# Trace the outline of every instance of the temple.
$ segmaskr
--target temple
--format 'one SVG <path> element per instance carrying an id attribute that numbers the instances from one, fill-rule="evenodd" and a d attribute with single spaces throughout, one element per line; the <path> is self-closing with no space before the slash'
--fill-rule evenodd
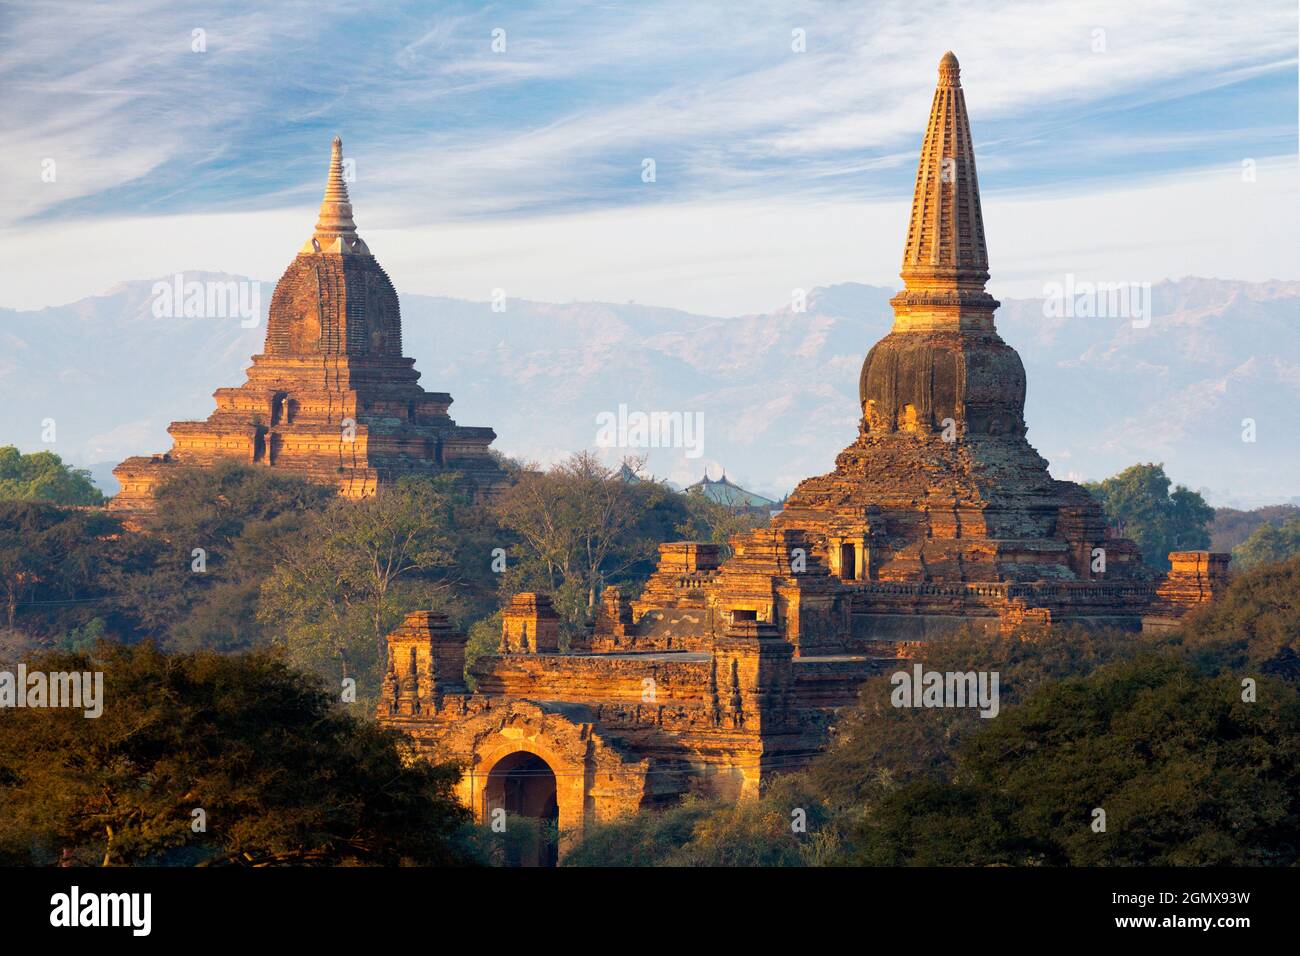
<path id="1" fill-rule="evenodd" d="M 943 57 L 918 169 L 892 330 L 867 353 L 860 377 L 861 420 L 857 439 L 838 456 L 833 472 L 801 482 L 769 527 L 736 535 L 726 556 L 717 544 L 685 541 L 662 544 L 658 568 L 636 598 L 606 588 L 593 625 L 561 651 L 558 618 L 545 594 L 516 594 L 504 612 L 500 652 L 475 661 L 471 693 L 463 677 L 465 639 L 442 617 L 420 611 L 392 634 L 379 718 L 410 733 L 427 753 L 464 762 L 461 796 L 483 820 L 496 811 L 553 819 L 563 833 L 578 832 L 591 821 L 669 802 L 690 791 L 735 799 L 758 794 L 775 775 L 802 766 L 823 747 L 836 710 L 853 702 L 865 677 L 897 667 L 923 643 L 962 623 L 997 631 L 1067 623 L 1132 630 L 1174 626 L 1187 611 L 1213 599 L 1227 581 L 1227 555 L 1178 552 L 1162 577 L 1143 566 L 1136 544 L 1113 533 L 1094 497 L 1075 483 L 1056 480 L 1026 438 L 1024 366 L 995 326 L 975 161 L 957 59 L 949 52 Z"/>
<path id="2" fill-rule="evenodd" d="M 985 290 L 989 269 L 975 161 L 957 59 L 949 52 L 943 57 L 919 163 L 901 273 L 905 289 L 892 299 L 894 328 L 866 354 L 859 381 L 860 435 L 839 457 L 833 473 L 803 481 L 789 497 L 775 526 L 815 532 L 817 548 L 833 575 L 854 585 L 852 614 L 856 635 L 918 638 L 955 617 L 1007 618 L 1025 610 L 1056 620 L 1135 626 L 1148 599 L 1150 577 L 1133 542 L 1112 535 L 1100 505 L 1083 487 L 1050 477 L 1046 461 L 1029 445 L 1024 412 L 1027 379 L 1019 355 L 998 336 L 993 317 L 999 303 Z"/>
<path id="3" fill-rule="evenodd" d="M 720 479 L 716 480 L 710 479 L 706 470 L 700 481 L 688 486 L 683 490 L 688 494 L 698 494 L 709 501 L 737 511 L 748 511 L 765 514 L 781 506 L 778 502 L 742 488 L 729 480 L 724 470 Z"/>
<path id="4" fill-rule="evenodd" d="M 341 139 L 333 140 L 327 183 L 316 227 L 278 282 L 271 299 L 264 353 L 253 357 L 244 385 L 215 392 L 216 411 L 204 422 L 175 422 L 167 429 L 175 442 L 169 454 L 128 458 L 113 471 L 122 486 L 109 508 L 129 513 L 150 510 L 156 485 L 180 466 L 207 466 L 226 459 L 290 472 L 337 488 L 346 497 L 360 498 L 405 475 L 459 471 L 487 493 L 505 477 L 488 450 L 496 435 L 490 428 L 460 426 L 448 416 L 451 395 L 421 389 L 413 359 L 403 357 L 398 296 L 391 281 L 358 234 L 343 174 Z"/>

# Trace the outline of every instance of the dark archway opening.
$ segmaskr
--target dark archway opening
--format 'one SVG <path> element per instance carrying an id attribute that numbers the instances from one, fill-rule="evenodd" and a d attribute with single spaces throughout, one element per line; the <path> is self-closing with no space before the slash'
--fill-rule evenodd
<path id="1" fill-rule="evenodd" d="M 504 847 L 504 863 L 513 866 L 556 866 L 558 861 L 558 800 L 555 774 L 545 760 L 530 752 L 518 752 L 504 757 L 490 772 L 485 792 L 488 821 L 495 810 L 504 809 L 506 824 Z"/>

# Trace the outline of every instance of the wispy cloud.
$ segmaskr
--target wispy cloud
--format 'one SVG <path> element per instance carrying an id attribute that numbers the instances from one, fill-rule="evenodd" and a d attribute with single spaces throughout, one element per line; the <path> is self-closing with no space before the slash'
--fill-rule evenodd
<path id="1" fill-rule="evenodd" d="M 8 242 L 39 229 L 51 247 L 116 223 L 309 211 L 319 193 L 328 139 L 340 131 L 359 172 L 353 191 L 363 229 L 486 228 L 507 235 L 513 221 L 605 219 L 647 208 L 895 203 L 906 198 L 940 52 L 953 47 L 961 58 L 984 189 L 1037 193 L 1104 191 L 1295 151 L 1295 7 L 1281 0 L 1249 5 L 995 0 L 983 4 L 841 3 L 472 3 L 356 2 L 332 6 L 293 0 L 272 5 L 123 2 L 9 4 L 0 46 L 0 236 Z M 152 273 L 135 250 L 104 248 L 136 275 Z M 27 304 L 43 292 L 22 276 L 16 294 Z M 283 251 L 254 271 L 271 276 L 282 268 Z M 236 267 L 215 247 L 203 265 Z M 656 162 L 656 182 L 642 182 L 642 161 Z M 804 31 L 806 51 L 792 49 L 793 31 Z M 573 249 L 575 275 L 591 250 Z M 494 30 L 504 30 L 504 51 L 493 51 Z M 41 179 L 48 160 L 55 162 L 55 181 Z"/>

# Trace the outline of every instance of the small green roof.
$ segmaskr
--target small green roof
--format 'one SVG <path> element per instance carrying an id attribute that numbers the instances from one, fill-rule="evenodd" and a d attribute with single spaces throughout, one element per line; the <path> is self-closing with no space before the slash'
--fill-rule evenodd
<path id="1" fill-rule="evenodd" d="M 724 472 L 720 479 L 715 481 L 710 479 L 706 473 L 700 481 L 687 487 L 686 492 L 700 494 L 712 501 L 729 506 L 736 506 L 754 508 L 770 508 L 778 504 L 773 500 L 746 490 L 728 480 Z"/>

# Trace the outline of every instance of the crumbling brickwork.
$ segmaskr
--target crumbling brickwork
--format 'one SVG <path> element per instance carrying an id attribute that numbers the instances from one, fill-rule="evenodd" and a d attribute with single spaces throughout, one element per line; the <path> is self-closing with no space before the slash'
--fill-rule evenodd
<path id="1" fill-rule="evenodd" d="M 864 680 L 918 654 L 921 643 L 964 623 L 1002 631 L 1077 623 L 1135 630 L 1154 620 L 1171 620 L 1214 597 L 1226 577 L 1227 556 L 1176 552 L 1171 573 L 1162 579 L 1142 565 L 1136 544 L 1112 534 L 1098 503 L 1077 484 L 1055 480 L 1026 438 L 1024 365 L 996 332 L 974 159 L 956 58 L 944 56 L 918 172 L 894 327 L 867 355 L 861 374 L 861 434 L 837 459 L 834 472 L 801 482 L 772 526 L 735 536 L 725 561 L 717 544 L 674 542 L 661 545 L 658 568 L 635 601 L 614 587 L 604 592 L 590 638 L 568 653 L 556 653 L 551 606 L 543 595 L 517 594 L 505 611 L 501 652 L 476 661 L 472 695 L 424 662 L 450 660 L 464 641 L 413 617 L 389 639 L 390 664 L 379 719 L 408 730 L 431 756 L 454 757 L 469 769 L 462 794 L 483 820 L 502 807 L 529 814 L 553 812 L 570 833 L 600 818 L 662 803 L 694 790 L 734 800 L 759 793 L 777 774 L 803 766 L 824 746 L 836 711 L 854 701 Z"/>
<path id="2" fill-rule="evenodd" d="M 402 356 L 400 309 L 396 289 L 356 231 L 341 170 L 341 144 L 335 140 L 325 198 L 316 230 L 284 273 L 272 294 L 264 353 L 253 357 L 245 385 L 216 391 L 216 411 L 203 422 L 174 422 L 168 430 L 175 444 L 168 454 L 128 458 L 113 471 L 122 486 L 109 507 L 126 512 L 149 510 L 155 486 L 178 466 L 209 466 L 228 459 L 289 472 L 335 487 L 346 497 L 363 497 L 404 475 L 459 471 L 488 495 L 505 477 L 487 450 L 496 435 L 490 428 L 458 426 L 448 414 L 451 395 L 421 389 L 413 360 Z"/>

